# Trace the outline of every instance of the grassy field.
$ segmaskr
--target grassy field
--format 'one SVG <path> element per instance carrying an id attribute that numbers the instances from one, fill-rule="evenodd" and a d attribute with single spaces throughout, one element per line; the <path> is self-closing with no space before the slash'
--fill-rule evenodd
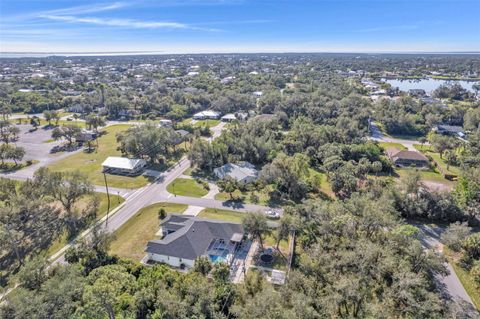
<path id="1" fill-rule="evenodd" d="M 431 170 L 418 170 L 423 181 L 430 181 L 444 184 L 448 186 L 452 186 L 455 184 L 454 183 L 450 181 L 445 179 L 437 170 L 433 171 Z M 394 171 L 401 177 L 403 177 L 407 175 L 413 173 L 411 172 L 416 170 L 413 168 L 398 168 Z"/>
<path id="2" fill-rule="evenodd" d="M 138 260 L 142 259 L 145 255 L 144 250 L 148 241 L 154 239 L 159 229 L 159 225 L 158 212 L 161 208 L 165 209 L 168 213 L 183 213 L 188 206 L 181 204 L 157 203 L 142 209 L 138 212 L 115 232 L 115 239 L 111 245 L 110 249 L 110 253 L 117 255 L 124 258 L 132 258 Z"/>
<path id="3" fill-rule="evenodd" d="M 400 143 L 386 142 L 381 142 L 377 144 L 384 149 L 391 148 L 396 148 L 400 150 L 406 150 L 407 148 L 401 144 Z"/>
<path id="4" fill-rule="evenodd" d="M 443 251 L 449 262 L 452 266 L 456 274 L 463 286 L 469 296 L 477 309 L 480 309 L 480 286 L 476 285 L 474 280 L 468 271 L 458 265 L 457 261 L 459 257 L 454 255 L 456 254 L 445 246 Z"/>
<path id="5" fill-rule="evenodd" d="M 310 179 L 318 179 L 319 183 L 319 191 L 327 195 L 332 198 L 336 198 L 327 179 L 327 175 L 323 173 L 317 171 L 313 169 L 309 169 L 310 177 Z"/>
<path id="6" fill-rule="evenodd" d="M 181 125 L 189 125 L 193 119 L 194 118 L 189 118 L 185 119 L 179 122 L 178 124 Z"/>
<path id="7" fill-rule="evenodd" d="M 55 171 L 71 171 L 78 170 L 86 174 L 91 182 L 96 185 L 104 185 L 104 180 L 101 163 L 109 156 L 121 156 L 121 152 L 117 149 L 116 134 L 129 128 L 131 125 L 116 125 L 105 128 L 106 134 L 102 135 L 98 141 L 99 147 L 96 152 L 88 153 L 83 152 L 77 153 L 53 164 L 48 167 Z M 143 176 L 131 177 L 107 174 L 107 179 L 109 186 L 121 188 L 138 188 L 144 186 L 148 183 L 148 178 Z"/>
<path id="8" fill-rule="evenodd" d="M 414 147 L 421 152 L 433 158 L 442 169 L 447 172 L 455 175 L 459 175 L 460 173 L 460 167 L 454 165 L 450 165 L 449 169 L 447 171 L 447 165 L 443 158 L 440 158 L 440 154 L 434 150 L 433 146 L 428 146 L 424 145 L 424 146 L 418 144 L 414 144 Z"/>
<path id="9" fill-rule="evenodd" d="M 413 147 L 417 150 L 421 152 L 434 152 L 434 148 L 433 147 L 429 145 L 413 144 Z"/>
<path id="10" fill-rule="evenodd" d="M 81 120 L 75 121 L 76 120 L 68 121 L 64 120 L 60 120 L 59 119 L 58 124 L 59 126 L 70 125 L 74 125 L 82 128 L 86 128 L 86 122 L 84 121 L 79 121 Z M 40 124 L 41 126 L 45 126 L 49 124 L 48 123 L 46 120 L 42 119 L 40 119 Z M 52 125 L 56 125 L 57 123 L 55 120 L 53 120 L 51 121 Z"/>
<path id="11" fill-rule="evenodd" d="M 203 210 L 196 216 L 199 217 L 208 219 L 221 220 L 238 223 L 241 223 L 246 213 L 242 213 L 228 210 L 215 209 L 211 208 L 207 208 Z"/>
<path id="12" fill-rule="evenodd" d="M 220 120 L 206 119 L 208 120 L 200 120 L 193 124 L 194 127 L 203 127 L 205 126 L 209 128 L 213 127 L 219 124 L 220 122 Z"/>
<path id="13" fill-rule="evenodd" d="M 236 191 L 232 193 L 233 198 L 244 203 L 251 203 L 263 205 L 272 205 L 274 206 L 280 203 L 272 203 L 270 197 L 269 193 L 273 187 L 269 185 L 265 188 L 259 191 L 241 191 L 237 189 Z M 221 192 L 215 195 L 215 200 L 228 201 L 232 199 L 229 193 Z M 252 193 L 258 197 L 258 202 L 253 202 L 251 198 Z"/>
<path id="14" fill-rule="evenodd" d="M 204 187 L 193 179 L 177 178 L 171 183 L 167 187 L 167 191 L 170 193 L 182 196 L 196 197 L 200 197 L 204 196 L 209 192 Z"/>
<path id="15" fill-rule="evenodd" d="M 100 220 L 104 216 L 106 215 L 108 202 L 107 201 L 107 195 L 103 193 L 96 193 L 100 200 L 99 206 L 96 218 L 96 221 Z M 59 237 L 49 248 L 47 252 L 48 255 L 52 255 L 66 245 L 68 242 L 67 234 L 65 233 Z M 115 195 L 110 195 L 110 212 L 125 201 L 122 197 Z M 77 208 L 81 208 L 84 206 L 88 199 L 86 198 L 77 203 Z"/>
<path id="16" fill-rule="evenodd" d="M 272 234 L 268 234 L 263 240 L 264 246 L 268 247 L 266 246 L 276 247 L 276 241 L 273 235 Z M 288 240 L 281 240 L 279 244 L 279 250 L 286 256 L 288 253 L 289 246 L 288 244 Z"/>
<path id="17" fill-rule="evenodd" d="M 30 160 L 29 162 L 25 161 L 26 162 L 16 164 L 13 162 L 6 162 L 2 164 L 0 164 L 0 173 L 11 172 L 19 170 L 29 166 L 35 164 L 39 162 L 38 160 Z"/>

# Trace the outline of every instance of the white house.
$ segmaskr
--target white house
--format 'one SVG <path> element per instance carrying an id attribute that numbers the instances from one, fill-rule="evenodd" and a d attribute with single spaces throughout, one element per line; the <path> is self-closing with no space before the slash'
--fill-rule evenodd
<path id="1" fill-rule="evenodd" d="M 159 126 L 162 127 L 172 127 L 173 123 L 171 120 L 165 119 L 161 119 L 159 122 Z"/>
<path id="2" fill-rule="evenodd" d="M 221 120 L 225 122 L 231 122 L 236 120 L 237 119 L 235 115 L 235 114 L 230 113 L 228 114 L 227 114 L 221 117 Z"/>
<path id="3" fill-rule="evenodd" d="M 132 159 L 123 157 L 119 157 L 109 156 L 102 164 L 103 172 L 114 174 L 129 175 L 134 175 L 139 174 L 141 170 L 145 167 L 146 163 L 145 159 Z"/>
<path id="4" fill-rule="evenodd" d="M 193 115 L 193 119 L 197 120 L 214 119 L 219 119 L 221 115 L 220 113 L 212 110 L 207 110 L 195 114 Z"/>
<path id="5" fill-rule="evenodd" d="M 214 169 L 214 174 L 220 179 L 224 178 L 228 176 L 236 180 L 241 183 L 245 184 L 257 181 L 258 175 L 258 171 L 253 164 L 246 162 L 241 162 L 236 164 L 228 163 L 220 167 Z"/>
<path id="6" fill-rule="evenodd" d="M 237 246 L 243 241 L 244 233 L 241 224 L 225 222 L 225 221 L 203 219 L 193 216 L 177 214 L 169 214 L 161 224 L 161 228 L 157 234 L 162 239 L 149 241 L 145 250 L 147 254 L 143 260 L 164 263 L 176 268 L 187 269 L 193 267 L 196 259 L 201 256 L 208 256 L 213 263 L 218 262 L 225 262 L 231 265 Z"/>

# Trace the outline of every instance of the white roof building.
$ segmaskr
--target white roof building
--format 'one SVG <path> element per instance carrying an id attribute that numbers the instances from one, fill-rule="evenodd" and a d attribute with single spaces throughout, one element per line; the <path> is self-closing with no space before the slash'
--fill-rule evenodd
<path id="1" fill-rule="evenodd" d="M 159 122 L 159 126 L 162 127 L 170 127 L 174 124 L 173 123 L 171 120 L 167 119 L 161 119 Z"/>
<path id="2" fill-rule="evenodd" d="M 256 181 L 258 176 L 258 171 L 253 164 L 246 162 L 241 162 L 236 164 L 228 163 L 220 167 L 214 169 L 214 172 L 217 177 L 221 179 L 228 176 L 242 183 L 248 183 Z"/>
<path id="3" fill-rule="evenodd" d="M 235 114 L 234 114 L 231 113 L 227 114 L 221 117 L 221 119 L 222 121 L 229 122 L 233 121 L 237 119 L 235 115 Z"/>
<path id="4" fill-rule="evenodd" d="M 143 159 L 133 159 L 122 157 L 118 157 L 110 156 L 101 164 L 105 172 L 118 173 L 123 173 L 132 174 L 137 173 L 146 165 L 146 161 Z"/>
<path id="5" fill-rule="evenodd" d="M 211 110 L 207 110 L 194 114 L 193 117 L 195 119 L 201 119 L 199 120 L 206 119 L 217 119 L 219 118 L 221 114 L 218 112 Z"/>

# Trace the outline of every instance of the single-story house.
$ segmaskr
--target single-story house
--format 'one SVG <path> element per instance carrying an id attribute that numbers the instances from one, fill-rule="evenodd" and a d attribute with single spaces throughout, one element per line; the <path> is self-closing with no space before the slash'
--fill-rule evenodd
<path id="1" fill-rule="evenodd" d="M 422 97 L 426 95 L 426 94 L 425 90 L 421 89 L 409 89 L 408 93 L 409 93 L 410 96 L 418 97 Z"/>
<path id="2" fill-rule="evenodd" d="M 228 176 L 236 180 L 241 183 L 245 184 L 257 181 L 258 175 L 258 171 L 253 164 L 246 162 L 241 162 L 236 164 L 228 163 L 220 167 L 214 169 L 214 174 L 220 179 L 224 178 Z"/>
<path id="3" fill-rule="evenodd" d="M 386 151 L 388 158 L 392 161 L 394 165 L 402 167 L 411 167 L 409 166 L 423 167 L 428 166 L 429 162 L 428 158 L 419 152 L 415 151 L 404 150 L 400 150 L 396 148 L 387 148 Z"/>
<path id="4" fill-rule="evenodd" d="M 125 175 L 138 175 L 145 166 L 147 162 L 143 159 L 133 159 L 122 157 L 109 156 L 102 164 L 103 172 L 107 173 Z"/>
<path id="5" fill-rule="evenodd" d="M 463 127 L 459 126 L 445 125 L 437 125 L 437 126 L 433 128 L 433 130 L 440 134 L 454 136 L 465 137 L 465 133 Z"/>
<path id="6" fill-rule="evenodd" d="M 181 142 L 185 141 L 187 137 L 187 136 L 191 133 L 185 130 L 175 130 L 175 132 L 177 136 L 177 138 L 175 142 L 176 144 L 180 144 Z"/>
<path id="7" fill-rule="evenodd" d="M 228 114 L 227 114 L 221 117 L 221 120 L 225 122 L 231 122 L 236 120 L 237 119 L 235 115 L 235 114 L 230 113 Z"/>
<path id="8" fill-rule="evenodd" d="M 211 110 L 207 110 L 195 114 L 193 115 L 193 119 L 197 120 L 214 119 L 219 119 L 221 114 L 218 112 Z"/>
<path id="9" fill-rule="evenodd" d="M 173 214 L 169 214 L 161 224 L 161 228 L 157 234 L 161 239 L 149 241 L 145 250 L 147 254 L 144 260 L 159 262 L 164 263 L 176 268 L 187 269 L 193 267 L 196 259 L 201 256 L 208 256 L 213 263 L 218 262 L 224 262 L 231 264 L 236 251 L 239 245 L 243 240 L 244 236 L 244 232 L 241 224 L 215 220 L 204 219 L 189 215 Z"/>
<path id="10" fill-rule="evenodd" d="M 86 130 L 82 130 L 80 133 L 75 136 L 75 138 L 76 142 L 83 143 L 87 143 L 87 142 L 95 140 L 97 137 L 96 133 L 91 131 Z"/>
<path id="11" fill-rule="evenodd" d="M 165 119 L 161 119 L 159 122 L 159 126 L 162 127 L 171 127 L 173 126 L 173 122 L 171 120 Z"/>

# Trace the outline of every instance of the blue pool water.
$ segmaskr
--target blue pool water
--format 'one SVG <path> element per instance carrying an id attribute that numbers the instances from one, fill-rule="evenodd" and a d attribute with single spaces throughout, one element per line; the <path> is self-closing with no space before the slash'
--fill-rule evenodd
<path id="1" fill-rule="evenodd" d="M 210 260 L 214 263 L 221 262 L 226 262 L 226 258 L 222 256 L 210 255 L 209 256 Z"/>
<path id="2" fill-rule="evenodd" d="M 215 252 L 219 252 L 218 253 L 214 255 L 212 254 L 209 255 L 210 260 L 214 263 L 219 262 L 226 262 L 227 260 L 226 258 L 228 254 L 228 250 L 224 249 L 219 249 Z"/>

